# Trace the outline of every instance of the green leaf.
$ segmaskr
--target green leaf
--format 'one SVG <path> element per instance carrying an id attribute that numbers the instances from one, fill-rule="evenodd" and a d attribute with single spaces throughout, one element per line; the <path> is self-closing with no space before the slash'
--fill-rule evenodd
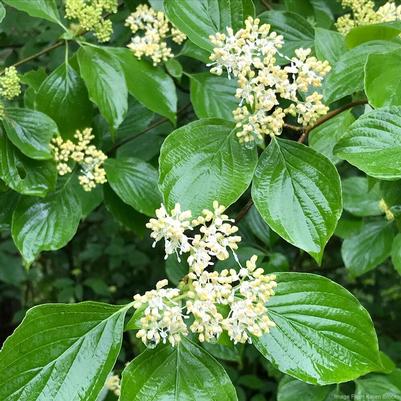
<path id="1" fill-rule="evenodd" d="M 370 54 L 379 53 L 400 49 L 400 45 L 396 43 L 384 41 L 371 41 L 356 47 L 344 53 L 334 65 L 331 71 L 325 80 L 324 85 L 324 98 L 327 105 L 346 96 L 354 93 L 363 89 L 364 77 L 364 67 L 368 57 Z"/>
<path id="2" fill-rule="evenodd" d="M 314 32 L 313 27 L 309 24 L 307 20 L 300 15 L 291 12 L 273 11 L 266 11 L 259 16 L 262 22 L 271 25 L 271 31 L 274 31 L 284 36 L 285 44 L 281 50 L 284 55 L 290 57 L 294 56 L 294 50 L 298 48 L 314 48 Z"/>
<path id="3" fill-rule="evenodd" d="M 399 273 L 401 276 L 401 234 L 397 234 L 393 241 L 392 245 L 391 258 L 393 264 L 395 268 Z"/>
<path id="4" fill-rule="evenodd" d="M 287 241 L 311 254 L 320 263 L 325 245 L 333 233 L 342 211 L 342 203 L 340 179 L 336 169 L 327 158 L 306 146 L 292 141 L 276 139 L 274 138 L 260 157 L 252 188 L 252 197 L 259 212 L 271 228 Z"/>
<path id="5" fill-rule="evenodd" d="M 53 161 L 44 161 L 32 160 L 21 153 L 8 139 L 4 134 L 0 134 L 0 178 L 11 188 L 17 192 L 25 195 L 40 196 L 44 196 L 50 191 L 54 189 L 57 178 L 57 171 Z"/>
<path id="6" fill-rule="evenodd" d="M 305 382 L 323 385 L 349 381 L 369 372 L 381 368 L 377 339 L 371 318 L 355 297 L 343 287 L 322 276 L 304 273 L 277 273 L 277 281 L 278 285 L 274 295 L 267 304 L 269 316 L 277 324 L 269 333 L 260 338 L 254 337 L 253 341 L 257 349 L 281 371 Z"/>
<path id="7" fill-rule="evenodd" d="M 192 210 L 193 216 L 199 215 L 204 208 L 210 208 L 215 200 L 227 207 L 233 203 L 245 192 L 251 181 L 257 161 L 256 149 L 247 149 L 239 143 L 233 129 L 233 124 L 218 119 L 205 119 L 193 122 L 176 130 L 167 137 L 161 149 L 159 164 L 160 174 L 159 186 L 168 209 L 172 209 L 175 203 L 180 203 L 183 210 Z"/>
<path id="8" fill-rule="evenodd" d="M 210 61 L 209 56 L 210 58 L 210 51 L 204 50 L 203 48 L 199 47 L 189 40 L 186 40 L 178 56 L 186 56 L 200 61 L 205 64 L 208 64 Z"/>
<path id="9" fill-rule="evenodd" d="M 316 28 L 315 31 L 315 48 L 317 57 L 321 60 L 327 60 L 333 66 L 337 62 L 341 55 L 345 53 L 346 49 L 343 35 L 337 32 L 328 29 Z"/>
<path id="10" fill-rule="evenodd" d="M 168 278 L 174 285 L 178 286 L 179 282 L 183 279 L 184 276 L 188 274 L 189 270 L 188 264 L 187 264 L 186 260 L 182 259 L 179 261 L 175 254 L 173 255 L 166 260 L 165 265 L 166 274 Z"/>
<path id="11" fill-rule="evenodd" d="M 104 200 L 105 206 L 107 209 L 117 221 L 125 227 L 133 231 L 137 235 L 142 238 L 144 237 L 145 229 L 145 225 L 148 220 L 145 216 L 139 213 L 134 209 L 130 206 L 123 202 L 113 190 L 107 184 L 103 186 Z"/>
<path id="12" fill-rule="evenodd" d="M 401 158 L 399 157 L 401 150 L 401 107 L 394 106 L 389 108 L 376 110 L 365 114 L 360 117 L 352 124 L 333 150 L 337 156 L 348 161 L 348 162 L 372 177 L 391 180 L 401 178 Z"/>
<path id="13" fill-rule="evenodd" d="M 160 207 L 161 201 L 161 197 L 157 187 L 158 177 L 157 170 L 151 165 L 139 159 L 131 157 L 125 157 L 117 159 L 107 159 L 105 163 L 105 168 L 109 185 L 124 202 L 140 212 L 149 216 L 153 216 L 156 209 Z"/>
<path id="14" fill-rule="evenodd" d="M 238 99 L 235 97 L 237 86 L 236 80 L 223 77 L 216 76 L 206 72 L 191 75 L 190 77 L 191 87 L 190 85 L 191 100 L 193 107 L 198 118 L 221 118 L 229 121 L 233 121 L 233 112 L 238 106 Z"/>
<path id="15" fill-rule="evenodd" d="M 348 48 L 352 48 L 357 46 L 363 43 L 375 40 L 390 40 L 398 36 L 401 31 L 401 23 L 398 21 L 391 22 L 387 22 L 375 24 L 371 24 L 358 26 L 353 28 L 346 36 L 345 41 Z"/>
<path id="16" fill-rule="evenodd" d="M 32 263 L 40 252 L 60 249 L 64 246 L 72 239 L 75 234 L 79 224 L 82 210 L 80 201 L 71 183 L 68 183 L 60 189 L 45 198 L 25 197 L 20 199 L 14 212 L 12 220 L 12 236 L 17 247 L 28 264 Z"/>
<path id="17" fill-rule="evenodd" d="M 124 73 L 119 62 L 115 58 L 113 54 L 104 48 L 92 46 L 82 46 L 78 52 L 78 59 L 81 75 L 85 83 L 89 93 L 90 98 L 98 107 L 100 111 L 112 129 L 116 130 L 123 121 L 128 109 L 128 91 Z"/>
<path id="18" fill-rule="evenodd" d="M 77 130 L 91 126 L 93 110 L 92 104 L 89 100 L 87 90 L 83 81 L 74 69 L 67 64 L 62 64 L 47 77 L 41 85 L 36 96 L 36 108 L 51 117 L 57 124 L 61 133 L 68 136 Z"/>
<path id="19" fill-rule="evenodd" d="M 332 385 L 328 386 L 318 386 L 305 383 L 295 379 L 288 376 L 286 376 L 280 381 L 277 396 L 277 401 L 294 401 L 299 398 L 301 393 L 304 399 L 310 401 L 334 401 L 335 399 L 333 396 L 336 391 L 336 387 Z"/>
<path id="20" fill-rule="evenodd" d="M 19 198 L 19 194 L 12 190 L 8 190 L 5 192 L 0 192 L 0 230 L 7 230 L 10 228 L 12 215 L 16 204 Z M 4 263 L 3 266 L 4 269 Z"/>
<path id="21" fill-rule="evenodd" d="M 378 54 L 371 54 L 368 58 L 365 67 L 365 91 L 370 104 L 376 108 L 388 106 L 401 106 L 401 84 L 399 78 L 399 67 L 401 63 L 401 49 L 393 52 Z"/>
<path id="22" fill-rule="evenodd" d="M 0 5 L 0 24 L 3 21 L 6 15 L 6 10 L 3 4 L 1 2 Z"/>
<path id="23" fill-rule="evenodd" d="M 202 344 L 206 351 L 210 353 L 214 357 L 221 360 L 240 363 L 241 357 L 239 350 L 231 342 L 230 345 L 226 345 L 218 343 L 208 343 L 206 342 Z"/>
<path id="24" fill-rule="evenodd" d="M 60 16 L 57 7 L 56 0 L 34 0 L 36 1 L 28 0 L 3 0 L 6 4 L 19 10 L 28 13 L 30 16 L 45 19 L 52 22 L 62 25 L 60 21 Z"/>
<path id="25" fill-rule="evenodd" d="M 17 401 L 50 400 L 54 401 L 75 400 L 96 401 L 107 377 L 114 365 L 121 347 L 124 319 L 127 308 L 92 302 L 76 304 L 50 304 L 34 307 L 27 312 L 26 317 L 11 337 L 7 339 L 0 353 L 0 398 L 5 401 Z"/>
<path id="26" fill-rule="evenodd" d="M 235 389 L 222 366 L 202 348 L 184 337 L 176 348 L 161 345 L 154 349 L 148 349 L 132 361 L 123 372 L 120 401 L 152 401 L 156 400 L 171 401 L 194 401 L 237 401 Z"/>
<path id="27" fill-rule="evenodd" d="M 120 63 L 126 78 L 129 93 L 133 96 L 148 109 L 165 117 L 175 124 L 176 120 L 177 104 L 177 98 L 175 86 L 173 79 L 160 68 L 155 67 L 145 60 L 138 60 L 129 49 L 115 48 L 108 50 Z"/>
<path id="28" fill-rule="evenodd" d="M 165 0 L 164 5 L 168 19 L 193 42 L 198 46 L 212 52 L 213 46 L 208 38 L 218 32 L 226 32 L 226 27 L 231 27 L 236 31 L 242 27 L 243 23 L 247 16 L 254 16 L 255 10 L 252 0 L 224 0 L 223 5 L 220 0 Z"/>
<path id="29" fill-rule="evenodd" d="M 179 79 L 182 77 L 183 73 L 183 67 L 180 62 L 176 59 L 175 58 L 171 58 L 164 62 L 164 64 L 166 69 L 169 74 L 175 78 Z"/>
<path id="30" fill-rule="evenodd" d="M 5 112 L 5 116 L 3 120 L 4 127 L 10 141 L 23 153 L 32 159 L 43 160 L 52 158 L 52 153 L 49 145 L 52 137 L 58 134 L 58 129 L 56 123 L 49 117 L 41 112 L 22 108 L 7 108 Z"/>
<path id="31" fill-rule="evenodd" d="M 356 388 L 355 397 L 360 400 L 367 401 L 370 399 L 380 399 L 386 401 L 401 399 L 401 370 L 397 368 L 393 373 L 386 375 L 372 374 L 365 378 L 360 379 L 356 381 Z"/>
<path id="32" fill-rule="evenodd" d="M 391 224 L 383 219 L 366 222 L 360 231 L 354 235 L 345 239 L 342 245 L 341 252 L 344 263 L 352 276 L 359 276 L 373 269 L 384 261 L 390 256 L 392 248 L 392 243 L 394 235 Z"/>
<path id="33" fill-rule="evenodd" d="M 356 216 L 375 216 L 380 215 L 383 213 L 379 207 L 379 203 L 381 198 L 381 193 L 377 184 L 373 188 L 369 188 L 367 177 L 350 177 L 342 181 L 344 205 L 344 209 Z"/>
<path id="34" fill-rule="evenodd" d="M 311 131 L 308 138 L 309 146 L 328 158 L 334 163 L 338 163 L 340 159 L 334 155 L 333 151 L 335 146 L 351 124 L 355 121 L 355 119 L 351 111 L 349 110 L 335 116 Z"/>

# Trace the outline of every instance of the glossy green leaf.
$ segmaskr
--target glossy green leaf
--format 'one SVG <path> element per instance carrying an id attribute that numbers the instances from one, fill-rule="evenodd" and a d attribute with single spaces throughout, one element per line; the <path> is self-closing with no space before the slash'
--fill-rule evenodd
<path id="1" fill-rule="evenodd" d="M 401 23 L 398 21 L 392 21 L 394 22 L 389 22 L 374 24 L 370 24 L 357 26 L 350 30 L 346 36 L 345 40 L 348 48 L 352 48 L 357 46 L 363 43 L 375 40 L 390 40 L 398 36 L 401 31 Z"/>
<path id="2" fill-rule="evenodd" d="M 315 48 L 317 57 L 321 60 L 327 60 L 330 64 L 332 66 L 337 62 L 341 55 L 345 53 L 346 49 L 343 35 L 338 32 L 326 29 L 320 28 L 315 28 Z"/>
<path id="3" fill-rule="evenodd" d="M 3 133 L 0 137 L 0 178 L 11 188 L 17 192 L 25 195 L 40 196 L 44 196 L 55 187 L 57 176 L 56 164 L 52 161 L 40 161 L 31 159 L 22 154 L 9 140 Z"/>
<path id="4" fill-rule="evenodd" d="M 210 61 L 209 56 L 210 58 L 210 51 L 204 49 L 196 45 L 192 42 L 190 40 L 186 40 L 178 56 L 186 56 L 200 61 L 205 64 L 208 64 Z"/>
<path id="5" fill-rule="evenodd" d="M 190 88 L 191 94 L 191 101 L 198 118 L 221 118 L 229 121 L 233 121 L 233 112 L 238 106 L 238 100 L 235 96 L 237 87 L 237 83 L 235 79 L 229 79 L 225 77 L 216 76 L 206 72 L 191 75 L 190 78 L 191 84 Z"/>
<path id="6" fill-rule="evenodd" d="M 393 373 L 386 375 L 373 374 L 356 381 L 356 388 L 355 397 L 360 400 L 367 401 L 370 399 L 380 399 L 386 401 L 396 400 L 401 399 L 401 370 L 397 368 Z"/>
<path id="7" fill-rule="evenodd" d="M 194 216 L 199 215 L 204 208 L 210 208 L 215 200 L 227 207 L 233 203 L 245 192 L 251 181 L 257 161 L 256 149 L 247 149 L 239 143 L 233 131 L 233 124 L 218 119 L 204 119 L 189 124 L 176 130 L 167 137 L 161 149 L 159 164 L 160 174 L 159 185 L 168 209 L 173 208 L 175 203 L 180 203 L 183 210 L 191 210 Z"/>
<path id="8" fill-rule="evenodd" d="M 226 27 L 231 27 L 236 31 L 242 27 L 243 23 L 247 16 L 254 16 L 255 10 L 252 0 L 224 0 L 223 4 L 220 0 L 165 0 L 164 5 L 168 19 L 181 31 L 185 33 L 191 41 L 200 47 L 212 52 L 213 46 L 209 40 L 209 36 L 221 32 L 225 32 Z"/>
<path id="9" fill-rule="evenodd" d="M 167 71 L 172 77 L 180 79 L 182 77 L 183 73 L 183 67 L 179 61 L 175 58 L 170 58 L 172 59 L 167 60 L 164 64 Z"/>
<path id="10" fill-rule="evenodd" d="M 61 134 L 68 135 L 73 133 L 78 129 L 91 127 L 93 108 L 88 96 L 87 90 L 83 81 L 74 69 L 67 64 L 63 64 L 51 73 L 43 82 L 40 87 L 36 96 L 36 108 L 51 117 L 58 125 Z"/>
<path id="11" fill-rule="evenodd" d="M 378 40 L 365 43 L 350 50 L 344 53 L 333 66 L 324 83 L 324 96 L 326 105 L 361 90 L 364 88 L 364 67 L 368 57 L 370 54 L 379 53 L 400 49 L 400 45 L 396 43 Z"/>
<path id="12" fill-rule="evenodd" d="M 241 359 L 241 356 L 238 348 L 231 343 L 229 345 L 225 345 L 218 343 L 210 343 L 206 342 L 202 344 L 206 351 L 210 353 L 214 357 L 220 360 L 239 363 Z"/>
<path id="13" fill-rule="evenodd" d="M 6 15 L 6 10 L 3 4 L 1 2 L 0 5 L 0 23 L 2 22 Z"/>
<path id="14" fill-rule="evenodd" d="M 349 177 L 342 181 L 344 205 L 344 209 L 356 216 L 373 216 L 380 215 L 383 213 L 379 207 L 379 203 L 381 198 L 381 193 L 377 184 L 373 188 L 369 188 L 367 177 Z"/>
<path id="15" fill-rule="evenodd" d="M 13 213 L 15 206 L 18 201 L 20 195 L 16 192 L 12 190 L 8 190 L 5 192 L 0 192 L 0 230 L 8 230 L 11 224 L 12 213 Z M 3 267 L 4 269 L 4 264 Z"/>
<path id="16" fill-rule="evenodd" d="M 178 286 L 179 283 L 189 271 L 189 266 L 185 259 L 178 260 L 177 255 L 172 255 L 165 261 L 165 266 L 166 274 L 168 278 L 174 285 Z"/>
<path id="17" fill-rule="evenodd" d="M 294 401 L 298 399 L 301 394 L 304 399 L 310 401 L 335 401 L 334 395 L 336 391 L 336 387 L 334 385 L 326 386 L 319 386 L 308 384 L 290 377 L 286 376 L 280 381 L 278 389 L 277 397 L 277 401 Z"/>
<path id="18" fill-rule="evenodd" d="M 399 77 L 399 69 L 401 62 L 401 49 L 392 52 L 379 54 L 371 54 L 368 58 L 365 67 L 365 91 L 370 104 L 376 108 L 388 106 L 401 106 L 401 85 Z"/>
<path id="19" fill-rule="evenodd" d="M 393 241 L 392 245 L 391 258 L 393 264 L 395 268 L 400 274 L 401 276 L 401 234 L 397 234 Z"/>
<path id="20" fill-rule="evenodd" d="M 235 389 L 222 366 L 202 348 L 184 337 L 176 348 L 161 345 L 154 349 L 148 349 L 132 361 L 123 372 L 120 401 L 153 401 L 157 400 L 170 401 L 237 401 Z"/>
<path id="21" fill-rule="evenodd" d="M 0 353 L 0 398 L 4 401 L 15 401 L 50 400 L 55 401 L 74 400 L 96 401 L 107 377 L 114 365 L 121 347 L 124 319 L 127 308 L 92 302 L 76 304 L 48 304 L 35 307 L 28 311 L 24 320 L 4 345 Z"/>
<path id="22" fill-rule="evenodd" d="M 173 79 L 162 69 L 152 66 L 147 60 L 138 60 L 129 49 L 114 48 L 109 51 L 120 63 L 125 75 L 129 93 L 133 96 L 148 109 L 167 118 L 174 124 L 176 120 L 177 102 L 177 98 L 175 86 Z"/>
<path id="23" fill-rule="evenodd" d="M 52 158 L 52 153 L 49 145 L 52 137 L 58 134 L 58 129 L 56 123 L 46 115 L 38 111 L 22 108 L 7 108 L 5 117 L 2 121 L 9 140 L 23 153 L 32 159 L 43 160 Z"/>
<path id="24" fill-rule="evenodd" d="M 292 57 L 294 54 L 294 50 L 298 48 L 314 48 L 314 30 L 307 20 L 300 15 L 291 12 L 273 11 L 268 11 L 261 14 L 259 17 L 263 23 L 271 24 L 271 31 L 274 31 L 284 36 L 285 46 L 280 50 L 285 56 Z"/>
<path id="25" fill-rule="evenodd" d="M 351 111 L 345 111 L 330 119 L 312 130 L 309 135 L 308 140 L 310 147 L 321 153 L 328 158 L 334 163 L 338 163 L 340 160 L 333 152 L 335 146 L 351 124 L 355 121 L 355 119 Z"/>
<path id="26" fill-rule="evenodd" d="M 85 83 L 89 93 L 90 98 L 98 107 L 101 113 L 113 130 L 117 129 L 124 119 L 128 108 L 128 90 L 123 70 L 119 62 L 115 59 L 114 55 L 104 48 L 92 46 L 82 46 L 78 52 L 78 59 L 81 75 Z"/>
<path id="27" fill-rule="evenodd" d="M 269 333 L 260 338 L 253 338 L 253 342 L 259 351 L 281 371 L 305 382 L 323 385 L 349 381 L 367 373 L 381 368 L 377 337 L 369 314 L 352 294 L 339 285 L 324 277 L 305 273 L 278 273 L 276 294 L 267 303 L 269 316 L 277 324 Z"/>
<path id="28" fill-rule="evenodd" d="M 384 261 L 390 256 L 392 248 L 392 243 L 394 235 L 391 223 L 383 219 L 366 222 L 360 231 L 354 235 L 345 239 L 342 245 L 341 251 L 343 260 L 346 267 L 352 276 L 359 276 L 373 269 Z"/>
<path id="29" fill-rule="evenodd" d="M 399 155 L 401 151 L 401 107 L 394 106 L 390 108 L 376 110 L 363 115 L 350 126 L 346 133 L 339 141 L 334 150 L 337 156 L 347 161 L 370 176 L 381 179 L 394 179 L 401 178 L 401 159 Z"/>
<path id="30" fill-rule="evenodd" d="M 32 263 L 38 254 L 43 251 L 56 250 L 62 248 L 72 239 L 76 232 L 81 218 L 81 206 L 80 201 L 70 182 L 44 199 L 32 197 L 27 197 L 21 198 L 14 212 L 12 220 L 12 235 L 15 243 L 27 263 Z"/>
<path id="31" fill-rule="evenodd" d="M 57 6 L 56 0 L 3 0 L 6 4 L 19 10 L 25 12 L 31 16 L 41 18 L 53 22 L 60 24 L 60 16 L 58 11 Z"/>
<path id="32" fill-rule="evenodd" d="M 308 147 L 293 141 L 273 139 L 260 158 L 253 183 L 252 190 L 252 197 L 259 212 L 271 228 L 287 241 L 311 254 L 320 263 L 325 245 L 333 233 L 342 211 L 342 203 L 340 179 L 336 169 L 327 158 Z"/>
<path id="33" fill-rule="evenodd" d="M 105 162 L 105 166 L 108 182 L 112 188 L 123 201 L 138 211 L 152 217 L 156 209 L 160 207 L 161 201 L 161 197 L 157 186 L 158 178 L 157 170 L 151 165 L 139 159 L 131 157 L 126 157 L 117 159 L 109 159 Z"/>

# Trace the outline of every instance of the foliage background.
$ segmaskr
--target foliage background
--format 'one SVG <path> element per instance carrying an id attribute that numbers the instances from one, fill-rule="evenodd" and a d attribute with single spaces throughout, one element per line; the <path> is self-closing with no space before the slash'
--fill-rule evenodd
<path id="1" fill-rule="evenodd" d="M 146 218 L 119 200 L 107 184 L 96 192 L 87 217 L 82 220 L 72 241 L 60 251 L 43 252 L 28 270 L 24 268 L 21 257 L 10 236 L 6 205 L 2 204 L 0 212 L 0 343 L 13 332 L 28 309 L 35 305 L 52 302 L 78 302 L 84 300 L 94 300 L 117 304 L 130 301 L 133 294 L 144 292 L 167 274 L 172 282 L 177 280 L 177 264 L 170 260 L 165 263 L 163 250 L 159 247 L 153 249 L 144 226 Z M 384 192 L 394 194 L 392 205 L 394 210 L 401 206 L 401 181 L 394 181 L 384 187 L 346 162 L 337 165 L 343 181 L 345 210 L 335 234 L 326 247 L 321 267 L 305 252 L 288 244 L 269 229 L 253 206 L 243 219 L 242 212 L 249 198 L 248 192 L 230 208 L 231 215 L 241 215 L 241 234 L 245 239 L 243 254 L 258 253 L 267 271 L 311 272 L 329 277 L 352 292 L 371 314 L 380 342 L 381 348 L 397 366 L 401 366 L 401 293 L 400 266 L 394 267 L 387 244 L 391 239 L 374 237 L 367 248 L 362 248 L 355 258 L 375 260 L 371 269 L 359 277 L 344 266 L 344 239 L 353 238 L 348 247 L 352 254 L 364 244 L 367 238 L 355 237 L 363 224 L 384 220 L 377 205 Z M 0 60 L 3 66 L 12 65 L 51 45 L 62 32 L 57 26 L 41 19 L 31 17 L 7 6 L 7 14 L 0 26 Z M 262 401 L 276 399 L 279 385 L 283 387 L 292 380 L 285 378 L 253 348 L 246 346 L 225 357 L 224 364 L 237 388 L 240 400 Z M 118 149 L 120 153 L 140 158 L 156 167 L 161 144 L 174 127 L 167 119 L 154 114 L 134 99 L 130 98 L 128 115 L 116 134 L 118 141 L 130 140 Z M 335 17 L 343 13 L 336 1 L 255 1 L 259 13 L 270 8 L 290 10 L 303 15 L 314 28 L 331 28 Z M 32 100 L 36 86 L 48 74 L 64 62 L 64 48 L 57 48 L 19 66 L 19 72 L 24 73 L 25 95 L 19 102 L 29 105 Z M 177 127 L 197 119 L 190 98 L 190 83 L 186 76 L 174 78 L 178 97 Z M 124 25 L 125 17 L 141 2 L 134 0 L 126 0 L 121 4 L 118 14 L 111 17 L 114 24 L 113 46 L 125 46 L 131 34 Z M 144 349 L 132 334 L 126 332 L 122 351 L 117 368 L 122 369 L 125 363 Z M 103 149 L 116 150 L 111 134 L 100 115 L 95 115 L 93 119 L 97 133 L 103 134 Z M 207 71 L 205 64 L 183 54 L 176 57 L 187 73 Z M 354 394 L 355 383 L 347 383 L 340 386 L 344 394 Z M 296 133 L 284 132 L 284 137 L 296 140 Z M 315 3 L 320 4 L 324 10 L 316 14 Z M 280 400 L 290 400 L 282 392 Z M 363 111 L 359 108 L 355 108 L 354 116 Z M 110 393 L 107 399 L 113 400 L 114 395 Z M 77 49 L 71 44 L 71 54 Z M 103 190 L 105 202 L 100 197 Z M 151 4 L 161 3 L 155 0 Z"/>

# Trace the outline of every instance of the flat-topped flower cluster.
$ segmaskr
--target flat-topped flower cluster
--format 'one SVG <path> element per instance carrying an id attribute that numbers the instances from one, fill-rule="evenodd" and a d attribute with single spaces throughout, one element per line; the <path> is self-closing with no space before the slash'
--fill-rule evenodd
<path id="1" fill-rule="evenodd" d="M 274 293 L 276 284 L 274 275 L 265 274 L 263 269 L 256 266 L 257 257 L 253 256 L 242 267 L 235 253 L 241 238 L 236 234 L 238 229 L 224 212 L 224 207 L 214 201 L 213 210 L 204 210 L 201 216 L 191 220 L 191 211 L 182 211 L 178 203 L 169 214 L 163 205 L 156 212 L 157 218 L 151 220 L 146 226 L 152 230 L 151 236 L 158 242 L 164 238 L 166 257 L 174 253 L 179 257 L 185 253 L 190 271 L 177 288 L 166 288 L 168 280 L 158 282 L 155 289 L 134 297 L 134 307 L 144 311 L 140 323 L 141 327 L 136 336 L 151 348 L 161 342 L 175 346 L 183 336 L 187 336 L 191 332 L 197 334 L 199 341 L 215 342 L 225 330 L 234 343 L 252 342 L 252 336 L 259 337 L 268 332 L 274 324 L 267 315 L 266 303 Z M 225 269 L 219 272 L 211 270 L 216 260 L 227 260 L 232 252 L 238 268 Z M 189 236 L 196 230 L 196 234 Z"/>
<path id="2" fill-rule="evenodd" d="M 77 130 L 74 136 L 76 142 L 69 140 L 64 141 L 60 136 L 54 137 L 50 145 L 53 152 L 54 159 L 57 163 L 57 168 L 59 175 L 64 175 L 72 172 L 72 168 L 70 162 L 76 162 L 80 167 L 79 182 L 85 191 L 90 191 L 95 188 L 97 184 L 102 184 L 107 182 L 106 175 L 103 164 L 107 157 L 101 150 L 90 144 L 94 137 L 92 133 L 92 128 L 87 128 L 81 131 Z"/>
<path id="3" fill-rule="evenodd" d="M 349 8 L 351 12 L 342 16 L 337 19 L 336 26 L 339 32 L 345 35 L 353 28 L 362 25 L 366 25 L 385 22 L 390 22 L 398 20 L 401 20 L 401 6 L 397 6 L 393 1 L 390 1 L 376 9 L 374 1 L 368 0 L 342 0 L 341 3 L 344 8 Z"/>
<path id="4" fill-rule="evenodd" d="M 20 79 L 17 72 L 16 68 L 13 66 L 9 67 L 5 67 L 3 75 L 0 78 L 0 96 L 8 100 L 12 100 L 18 96 L 19 96 L 21 92 L 21 88 Z M 0 102 L 0 119 L 4 118 L 4 106 L 2 102 Z"/>
<path id="5" fill-rule="evenodd" d="M 182 44 L 187 36 L 173 26 L 162 11 L 156 11 L 145 4 L 138 6 L 136 10 L 126 19 L 126 24 L 131 30 L 134 35 L 131 40 L 131 42 L 128 46 L 132 51 L 136 57 L 140 59 L 144 56 L 152 58 L 154 66 L 166 61 L 170 58 L 174 57 L 172 50 L 167 43 L 167 38 L 171 37 L 172 41 L 178 44 Z"/>
<path id="6" fill-rule="evenodd" d="M 215 47 L 210 57 L 211 72 L 220 76 L 226 70 L 229 78 L 235 77 L 238 83 L 236 97 L 240 100 L 239 107 L 233 112 L 238 130 L 237 135 L 240 141 L 252 145 L 263 142 L 265 135 L 280 135 L 284 126 L 284 118 L 289 114 L 298 117 L 298 122 L 304 126 L 312 125 L 318 118 L 327 113 L 328 109 L 322 102 L 322 95 L 311 89 L 320 87 L 325 76 L 331 70 L 328 61 L 320 61 L 311 55 L 311 49 L 295 49 L 295 56 L 291 58 L 285 57 L 280 51 L 284 44 L 283 36 L 270 31 L 270 24 L 260 24 L 260 20 L 248 17 L 245 22 L 245 27 L 235 33 L 229 26 L 226 33 L 218 33 L 209 38 Z M 288 65 L 283 67 L 276 62 L 279 56 L 286 59 Z M 284 108 L 279 106 L 281 99 L 290 104 Z"/>

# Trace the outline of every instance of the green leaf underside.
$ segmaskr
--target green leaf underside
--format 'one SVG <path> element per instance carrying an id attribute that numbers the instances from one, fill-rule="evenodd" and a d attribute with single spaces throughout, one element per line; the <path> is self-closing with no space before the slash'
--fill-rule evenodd
<path id="1" fill-rule="evenodd" d="M 41 251 L 57 250 L 66 245 L 74 236 L 78 227 L 82 211 L 80 201 L 70 182 L 63 188 L 42 199 L 33 197 L 27 197 L 20 199 L 14 212 L 12 222 L 12 236 L 17 247 L 27 262 L 31 263 Z"/>
<path id="2" fill-rule="evenodd" d="M 89 100 L 87 90 L 83 81 L 74 69 L 68 65 L 63 64 L 55 70 L 44 80 L 39 89 L 35 100 L 36 108 L 49 116 L 56 122 L 61 133 L 67 135 L 72 134 L 78 129 L 90 127 L 92 118 L 93 110 L 92 104 Z"/>
<path id="3" fill-rule="evenodd" d="M 193 216 L 199 215 L 204 208 L 211 208 L 213 201 L 215 200 L 227 207 L 236 201 L 248 187 L 251 181 L 257 161 L 256 149 L 246 149 L 239 142 L 233 131 L 233 124 L 218 119 L 204 119 L 189 124 L 171 133 L 164 142 L 161 149 L 159 164 L 160 173 L 159 186 L 167 206 L 171 210 L 176 202 L 180 203 L 183 210 L 192 210 Z"/>
<path id="4" fill-rule="evenodd" d="M 341 251 L 344 264 L 353 276 L 359 276 L 373 269 L 388 258 L 391 253 L 393 239 L 394 235 L 391 225 L 383 218 L 382 219 L 366 222 L 363 226 L 361 230 L 354 235 L 345 239 L 342 245 Z"/>
<path id="5" fill-rule="evenodd" d="M 259 212 L 272 229 L 290 243 L 308 252 L 319 262 L 321 259 L 325 244 L 334 232 L 337 222 L 341 215 L 342 209 L 341 189 L 339 176 L 335 168 L 329 160 L 310 148 L 292 141 L 274 139 L 260 157 L 252 188 L 252 197 Z"/>
<path id="6" fill-rule="evenodd" d="M 76 304 L 50 304 L 38 306 L 29 310 L 24 320 L 11 337 L 7 339 L 0 353 L 0 397 L 2 401 L 81 401 L 95 401 L 109 373 L 113 367 L 121 346 L 125 310 L 120 307 L 92 302 Z"/>
<path id="7" fill-rule="evenodd" d="M 38 111 L 20 108 L 7 108 L 5 117 L 3 121 L 4 126 L 9 139 L 20 151 L 30 158 L 39 160 L 52 159 L 52 154 L 49 144 L 53 136 L 58 135 L 58 129 L 56 123 L 48 116 Z"/>
<path id="8" fill-rule="evenodd" d="M 341 286 L 324 277 L 305 273 L 278 273 L 276 294 L 270 299 L 267 305 L 269 316 L 277 324 L 269 333 L 260 338 L 252 338 L 256 348 L 281 371 L 305 382 L 322 385 L 349 381 L 374 370 L 380 369 L 381 365 L 376 334 L 370 316 L 354 296 Z"/>
<path id="9" fill-rule="evenodd" d="M 131 206 L 138 211 L 152 217 L 156 209 L 160 207 L 161 201 L 161 196 L 157 186 L 158 178 L 158 172 L 153 166 L 139 159 L 131 157 L 125 157 L 117 159 L 108 159 L 105 164 L 105 167 L 109 184 L 116 194 L 127 204 Z"/>
<path id="10" fill-rule="evenodd" d="M 0 178 L 11 188 L 17 192 L 25 195 L 40 196 L 44 196 L 55 187 L 57 177 L 57 173 L 55 165 L 53 161 L 40 161 L 31 159 L 22 154 L 8 139 L 6 136 L 0 134 Z"/>
<path id="11" fill-rule="evenodd" d="M 118 60 L 105 48 L 90 46 L 83 46 L 78 52 L 78 59 L 81 75 L 87 87 L 90 98 L 98 107 L 101 113 L 113 130 L 116 130 L 123 121 L 128 109 L 128 91 L 124 73 Z"/>
<path id="12" fill-rule="evenodd" d="M 355 395 L 362 400 L 368 400 L 373 398 L 385 400 L 396 400 L 401 398 L 401 369 L 397 369 L 389 375 L 384 375 L 374 374 L 356 381 L 356 391 Z"/>
<path id="13" fill-rule="evenodd" d="M 365 114 L 352 124 L 336 146 L 334 151 L 337 156 L 347 161 L 370 176 L 381 179 L 394 179 L 401 178 L 401 158 L 399 157 L 401 150 L 401 107 L 392 106 L 394 107 L 376 110 Z"/>
<path id="14" fill-rule="evenodd" d="M 156 400 L 171 401 L 237 401 L 235 389 L 223 367 L 203 349 L 184 337 L 178 347 L 173 347 L 161 345 L 154 349 L 147 350 L 131 362 L 123 372 L 122 378 L 121 401 L 152 401 Z"/>
<path id="15" fill-rule="evenodd" d="M 212 52 L 213 46 L 209 40 L 209 36 L 221 32 L 226 32 L 226 27 L 231 27 L 236 31 L 241 28 L 246 17 L 250 15 L 253 16 L 255 12 L 254 6 L 252 0 L 225 0 L 221 3 L 220 0 L 166 0 L 164 3 L 165 10 L 168 18 L 178 29 L 186 34 L 190 40 L 200 47 Z"/>

